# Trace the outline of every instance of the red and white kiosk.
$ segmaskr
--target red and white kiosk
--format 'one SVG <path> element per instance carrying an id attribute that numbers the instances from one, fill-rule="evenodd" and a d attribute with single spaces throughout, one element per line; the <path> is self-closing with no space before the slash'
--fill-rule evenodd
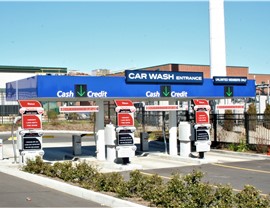
<path id="1" fill-rule="evenodd" d="M 195 99 L 193 100 L 194 106 L 195 120 L 193 135 L 193 141 L 192 143 L 194 147 L 195 145 L 195 149 L 199 154 L 199 158 L 204 158 L 204 153 L 210 151 L 211 142 L 210 137 L 210 132 L 211 126 L 209 117 L 210 107 L 209 103 L 207 100 L 201 99 Z"/>
<path id="2" fill-rule="evenodd" d="M 117 116 L 117 127 L 115 128 L 116 134 L 116 157 L 118 158 L 122 158 L 123 162 L 123 164 L 125 164 L 129 163 L 129 158 L 135 156 L 136 147 L 134 144 L 134 133 L 136 129 L 134 125 L 134 113 L 136 109 L 132 101 L 130 100 L 115 100 Z"/>
<path id="3" fill-rule="evenodd" d="M 43 134 L 42 125 L 42 114 L 44 113 L 44 109 L 42 107 L 40 102 L 33 100 L 20 100 L 19 103 L 21 107 L 19 111 L 21 114 L 22 125 L 21 128 L 18 128 L 17 133 L 17 147 L 19 151 L 20 155 L 20 164 L 26 164 L 27 160 L 35 160 L 37 156 L 43 157 L 44 153 L 43 149 L 42 148 L 42 138 Z"/>

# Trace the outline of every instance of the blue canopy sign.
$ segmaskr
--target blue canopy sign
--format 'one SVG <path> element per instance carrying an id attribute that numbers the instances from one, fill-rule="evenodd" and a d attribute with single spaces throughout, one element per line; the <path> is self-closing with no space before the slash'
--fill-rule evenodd
<path id="1" fill-rule="evenodd" d="M 214 78 L 213 76 L 213 81 L 214 85 L 246 85 L 247 83 L 247 77 L 229 77 L 215 76 Z"/>
<path id="2" fill-rule="evenodd" d="M 127 70 L 125 71 L 126 83 L 165 83 L 170 84 L 174 83 L 175 84 L 202 84 L 203 82 L 203 73 L 201 72 L 176 72 L 156 71 L 151 71 Z"/>
<path id="3" fill-rule="evenodd" d="M 255 97 L 256 93 L 255 80 L 247 80 L 246 85 L 228 85 L 231 87 L 225 91 L 224 85 L 214 85 L 213 79 L 204 78 L 202 84 L 198 84 L 201 76 L 197 77 L 198 79 L 195 84 L 179 84 L 178 82 L 171 84 L 155 83 L 153 78 L 153 83 L 127 83 L 125 77 L 109 77 L 103 76 L 99 77 L 87 76 L 42 76 L 38 75 L 33 77 L 6 83 L 6 98 L 8 101 L 29 99 L 44 100 L 46 101 L 51 100 L 72 100 L 74 99 L 82 101 L 101 99 L 118 99 L 122 98 L 135 99 L 173 99 L 177 100 L 182 99 L 197 99 L 201 98 L 206 99 L 224 98 L 225 94 L 233 98 L 240 97 Z M 171 73 L 175 76 L 169 76 L 169 73 L 165 72 L 164 74 L 160 73 L 153 73 L 139 74 L 148 78 L 155 75 L 157 80 L 166 81 L 166 80 L 175 81 L 176 76 L 181 76 L 177 73 Z M 130 71 L 130 77 L 134 77 L 135 80 L 141 80 L 136 78 L 136 71 Z M 194 73 L 193 75 L 193 81 L 196 80 Z M 146 79 L 142 78 L 144 82 Z"/>

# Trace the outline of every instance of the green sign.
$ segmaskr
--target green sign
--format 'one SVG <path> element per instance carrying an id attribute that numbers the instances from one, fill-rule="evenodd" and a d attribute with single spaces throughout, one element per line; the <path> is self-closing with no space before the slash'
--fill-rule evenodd
<path id="1" fill-rule="evenodd" d="M 160 86 L 160 97 L 171 97 L 171 86 Z"/>
<path id="2" fill-rule="evenodd" d="M 75 97 L 87 97 L 87 85 L 85 84 L 79 84 L 75 85 Z"/>
<path id="3" fill-rule="evenodd" d="M 224 89 L 224 97 L 233 97 L 233 86 L 225 86 Z"/>

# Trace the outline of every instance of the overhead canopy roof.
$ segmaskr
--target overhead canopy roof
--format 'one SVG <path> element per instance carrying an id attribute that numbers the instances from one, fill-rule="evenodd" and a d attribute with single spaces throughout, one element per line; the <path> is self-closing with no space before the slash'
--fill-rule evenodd
<path id="1" fill-rule="evenodd" d="M 255 81 L 239 78 L 240 82 L 237 82 L 238 78 L 228 79 L 212 79 L 200 77 L 200 74 L 189 73 L 184 75 L 180 72 L 149 72 L 131 71 L 127 77 L 103 77 L 81 76 L 36 76 L 12 82 L 6 83 L 6 99 L 10 101 L 28 99 L 34 99 L 42 101 L 85 101 L 101 99 L 106 100 L 124 98 L 140 100 L 185 100 L 202 98 L 207 99 L 241 98 L 248 97 L 255 97 Z M 181 81 L 182 78 L 188 78 L 188 80 Z"/>

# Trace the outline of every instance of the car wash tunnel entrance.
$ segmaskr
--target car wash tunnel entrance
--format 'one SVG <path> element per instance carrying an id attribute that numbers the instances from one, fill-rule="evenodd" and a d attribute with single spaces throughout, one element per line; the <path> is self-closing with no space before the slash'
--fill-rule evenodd
<path id="1" fill-rule="evenodd" d="M 145 115 L 152 119 L 153 126 L 160 126 L 165 147 L 164 151 L 171 155 L 189 157 L 192 145 L 201 158 L 204 157 L 204 153 L 210 150 L 211 139 L 209 132 L 211 128 L 209 116 L 209 112 L 214 109 L 209 101 L 214 100 L 255 97 L 255 80 L 249 80 L 245 77 L 213 77 L 212 79 L 204 78 L 202 72 L 181 72 L 145 71 L 127 70 L 124 77 L 116 77 L 104 76 L 100 77 L 86 76 L 41 76 L 39 75 L 12 82 L 6 83 L 6 101 L 33 100 L 45 102 L 73 103 L 78 102 L 83 103 L 87 102 L 89 106 L 60 106 L 60 112 L 95 112 L 95 118 L 96 159 L 101 160 L 109 160 L 113 161 L 117 158 L 121 158 L 125 161 L 134 156 L 135 152 L 138 148 L 134 145 L 134 135 L 140 136 L 140 151 L 149 151 L 148 144 L 149 130 L 146 129 L 146 124 L 150 122 Z M 108 105 L 115 104 L 115 110 L 116 120 L 111 123 L 105 121 L 106 104 Z M 183 121 L 181 113 L 194 114 L 193 123 L 189 120 Z M 142 125 L 139 134 L 135 124 L 136 119 L 141 120 Z M 178 148 L 180 142 L 180 154 Z"/>

